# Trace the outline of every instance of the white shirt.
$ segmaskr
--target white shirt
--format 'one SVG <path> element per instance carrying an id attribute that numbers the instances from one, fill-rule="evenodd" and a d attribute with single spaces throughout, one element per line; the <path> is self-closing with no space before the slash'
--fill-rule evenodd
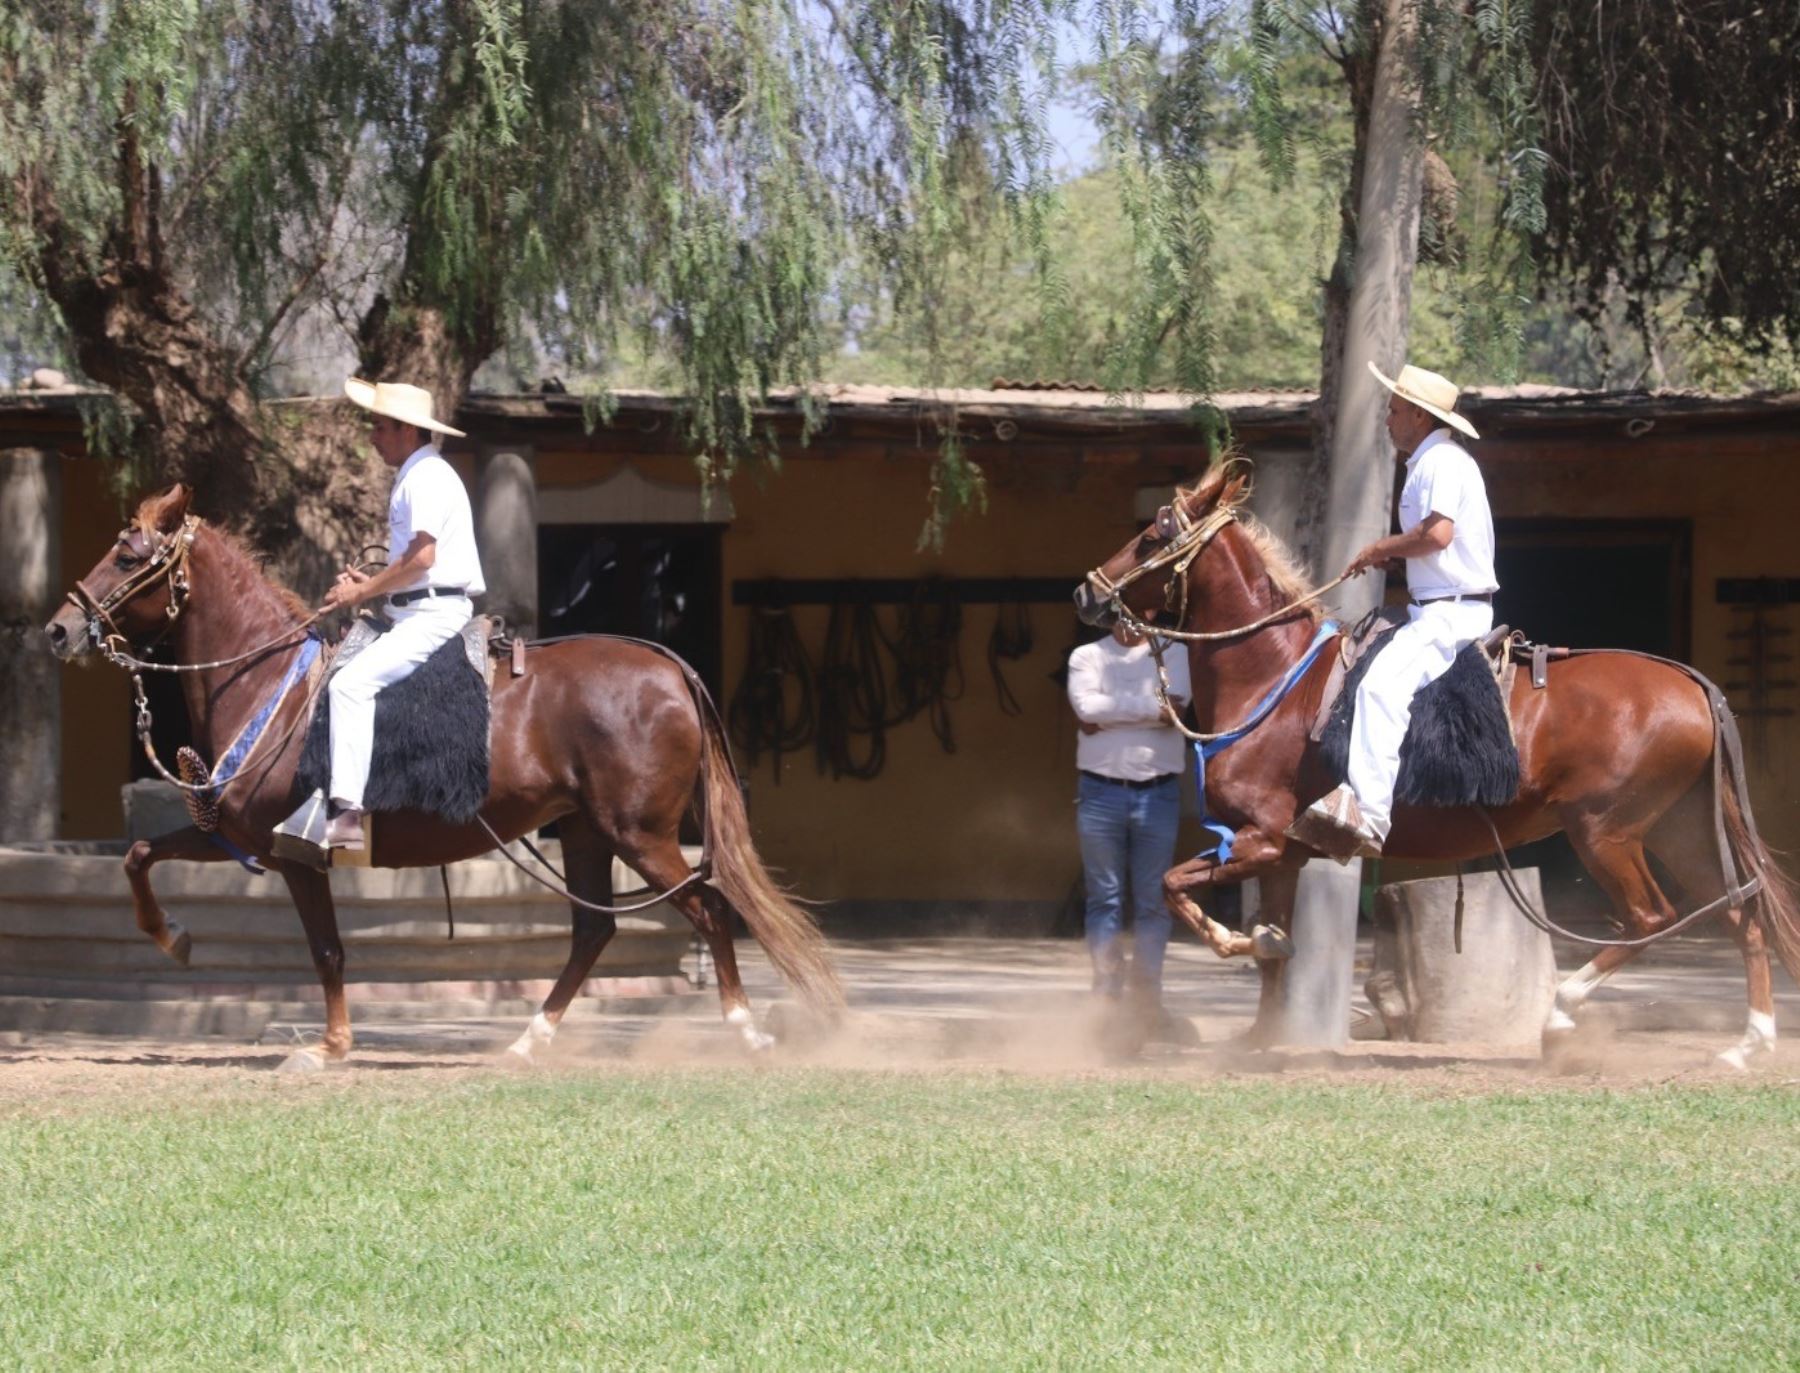
<path id="1" fill-rule="evenodd" d="M 464 589 L 471 597 L 486 591 L 473 530 L 472 511 L 466 491 L 454 469 L 429 443 L 413 453 L 399 469 L 389 501 L 389 562 L 398 562 L 419 532 L 428 534 L 436 541 L 436 558 L 426 577 L 396 591 L 416 590 L 426 586 Z"/>
<path id="2" fill-rule="evenodd" d="M 1144 780 L 1181 771 L 1185 763 L 1185 738 L 1164 719 L 1157 693 L 1157 667 L 1148 642 L 1126 648 L 1110 636 L 1074 649 L 1069 659 L 1068 696 L 1079 721 L 1103 726 L 1098 732 L 1078 734 L 1077 764 L 1080 769 L 1120 780 Z M 1192 700 L 1186 648 L 1176 643 L 1164 651 L 1170 697 Z"/>
<path id="3" fill-rule="evenodd" d="M 1494 535 L 1493 522 L 1482 475 L 1474 459 L 1452 437 L 1449 427 L 1432 432 L 1408 458 L 1400 502 L 1400 526 L 1403 532 L 1415 528 L 1432 512 L 1449 518 L 1454 526 L 1451 544 L 1435 553 L 1405 560 L 1409 596 L 1419 600 L 1462 594 L 1492 592 L 1499 588 L 1494 570 Z"/>

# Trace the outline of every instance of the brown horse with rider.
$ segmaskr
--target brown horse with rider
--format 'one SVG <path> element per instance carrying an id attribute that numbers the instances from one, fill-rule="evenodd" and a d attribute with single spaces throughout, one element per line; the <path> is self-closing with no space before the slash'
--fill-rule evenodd
<path id="1" fill-rule="evenodd" d="M 1740 947 L 1746 970 L 1749 1023 L 1744 1039 L 1724 1057 L 1736 1066 L 1773 1047 L 1774 1027 L 1769 945 L 1800 980 L 1800 909 L 1793 884 L 1774 864 L 1740 798 L 1743 765 L 1729 713 L 1696 674 L 1676 664 L 1624 652 L 1588 652 L 1550 663 L 1548 689 L 1535 691 L 1524 676 L 1515 681 L 1510 707 L 1522 781 L 1515 801 L 1497 809 L 1397 807 L 1384 852 L 1396 858 L 1463 862 L 1562 832 L 1611 901 L 1630 939 L 1604 942 L 1592 961 L 1562 984 L 1545 1033 L 1547 1044 L 1573 1029 L 1572 1013 L 1600 982 L 1633 957 L 1644 942 L 1684 921 L 1664 893 L 1647 860 L 1654 854 L 1695 906 L 1720 910 Z M 1076 592 L 1078 614 L 1095 626 L 1163 611 L 1157 633 L 1184 643 L 1189 656 L 1194 732 L 1213 736 L 1240 727 L 1319 637 L 1318 596 L 1276 541 L 1247 514 L 1248 470 L 1229 461 L 1174 496 L 1159 518 L 1092 572 Z M 1204 806 L 1234 831 L 1228 862 L 1207 855 L 1178 865 L 1164 879 L 1171 910 L 1224 956 L 1256 954 L 1264 980 L 1256 1037 L 1268 1035 L 1283 963 L 1266 941 L 1232 933 L 1205 915 L 1193 897 L 1211 886 L 1260 879 L 1263 917 L 1284 930 L 1291 917 L 1298 871 L 1314 851 L 1288 837 L 1297 815 L 1331 787 L 1309 735 L 1330 674 L 1330 652 L 1319 654 L 1272 710 L 1207 766 Z"/>

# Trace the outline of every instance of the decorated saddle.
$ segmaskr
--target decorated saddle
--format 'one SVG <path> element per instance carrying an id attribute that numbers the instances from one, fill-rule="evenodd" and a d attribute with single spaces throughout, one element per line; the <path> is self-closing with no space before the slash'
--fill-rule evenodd
<path id="1" fill-rule="evenodd" d="M 489 647 L 494 625 L 487 616 L 476 616 L 410 675 L 377 694 L 373 750 L 364 808 L 371 813 L 411 810 L 437 815 L 453 823 L 468 823 L 477 814 L 489 788 L 489 691 L 493 667 Z M 292 792 L 295 804 L 328 787 L 330 775 L 330 711 L 326 691 L 319 691 Z M 334 674 L 385 631 L 387 623 L 358 617 L 329 668 Z"/>
<path id="2" fill-rule="evenodd" d="M 1521 771 L 1508 708 L 1516 641 L 1502 625 L 1484 638 L 1463 648 L 1445 674 L 1418 691 L 1402 749 L 1395 799 L 1402 804 L 1437 807 L 1506 805 L 1517 798 Z M 1357 689 L 1374 658 L 1387 647 L 1399 620 L 1383 615 L 1347 637 L 1345 652 L 1333 674 L 1312 733 L 1332 787 L 1345 781 Z"/>

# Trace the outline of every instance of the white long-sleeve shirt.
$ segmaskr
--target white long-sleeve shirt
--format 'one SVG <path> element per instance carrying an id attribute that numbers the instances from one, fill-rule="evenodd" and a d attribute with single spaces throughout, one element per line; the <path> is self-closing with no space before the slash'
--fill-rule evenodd
<path id="1" fill-rule="evenodd" d="M 1102 726 L 1098 732 L 1078 735 L 1077 766 L 1082 770 L 1121 780 L 1144 780 L 1181 771 L 1185 763 L 1185 739 L 1163 716 L 1157 692 L 1157 665 L 1147 642 L 1126 649 L 1110 636 L 1076 648 L 1070 656 L 1067 686 L 1070 702 L 1080 722 Z M 1192 699 L 1187 654 L 1181 645 L 1173 645 L 1163 654 L 1172 698 Z"/>
<path id="2" fill-rule="evenodd" d="M 397 562 L 420 532 L 431 535 L 437 543 L 435 561 L 422 581 L 398 590 L 413 590 L 425 586 L 463 589 L 472 597 L 484 593 L 485 585 L 473 530 L 471 505 L 461 479 L 445 459 L 428 443 L 410 455 L 396 476 L 389 503 L 389 560 Z"/>

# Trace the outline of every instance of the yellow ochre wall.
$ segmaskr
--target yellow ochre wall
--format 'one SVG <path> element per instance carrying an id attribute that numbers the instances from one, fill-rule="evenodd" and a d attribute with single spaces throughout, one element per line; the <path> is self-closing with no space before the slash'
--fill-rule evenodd
<path id="1" fill-rule="evenodd" d="M 962 608 L 963 696 L 949 706 L 957 752 L 946 754 L 923 716 L 888 731 L 886 767 L 872 782 L 820 776 L 811 746 L 781 759 L 779 783 L 769 756 L 746 768 L 753 826 L 761 852 L 802 894 L 812 898 L 913 901 L 1057 901 L 1079 873 L 1073 818 L 1075 726 L 1059 684 L 1051 679 L 1075 641 L 1073 611 L 1066 603 L 1029 606 L 1035 647 L 1028 657 L 1003 663 L 1004 675 L 1025 713 L 1011 718 L 1000 711 L 985 651 L 999 608 L 977 603 Z M 1133 494 L 1142 477 L 1135 465 L 1056 463 L 1053 475 L 998 467 L 990 473 L 989 512 L 954 525 L 942 556 L 915 550 L 927 508 L 929 450 L 884 457 L 881 451 L 789 456 L 780 476 L 740 476 L 730 486 L 735 515 L 722 543 L 724 702 L 735 692 L 744 667 L 751 610 L 730 604 L 732 582 L 756 578 L 1044 577 L 1065 580 L 1071 594 L 1080 575 L 1131 536 Z M 539 453 L 541 501 L 553 500 L 556 485 L 601 481 L 619 460 Z M 823 644 L 829 608 L 795 607 L 796 628 L 815 665 Z M 691 482 L 692 466 L 676 456 L 631 459 L 640 474 L 657 481 Z M 897 608 L 885 605 L 876 612 L 891 633 Z"/>

